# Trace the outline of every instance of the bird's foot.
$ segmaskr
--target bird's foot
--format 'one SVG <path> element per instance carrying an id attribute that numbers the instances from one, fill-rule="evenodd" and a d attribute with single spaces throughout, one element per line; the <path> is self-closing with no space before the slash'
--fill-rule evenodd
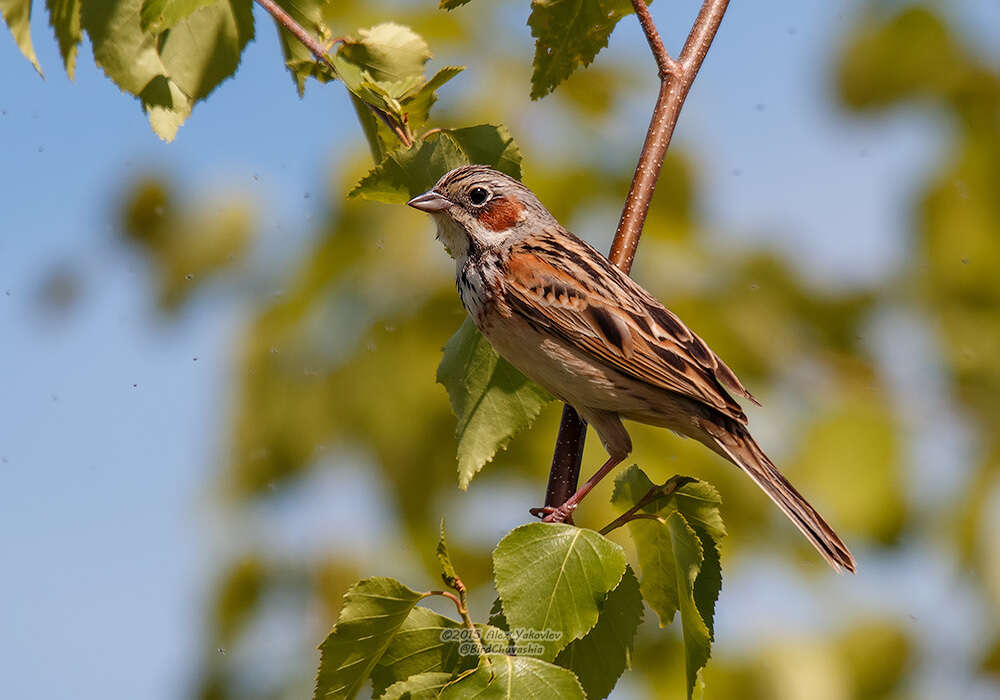
<path id="1" fill-rule="evenodd" d="M 547 506 L 532 508 L 530 511 L 531 515 L 541 518 L 543 522 L 552 523 L 572 522 L 571 516 L 575 506 L 570 506 L 564 504 L 558 507 Z"/>

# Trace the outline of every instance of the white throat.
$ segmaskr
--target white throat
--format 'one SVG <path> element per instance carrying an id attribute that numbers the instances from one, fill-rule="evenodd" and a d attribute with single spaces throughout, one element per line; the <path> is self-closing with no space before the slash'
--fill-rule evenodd
<path id="1" fill-rule="evenodd" d="M 464 264 L 469 252 L 469 242 L 468 235 L 463 228 L 444 212 L 432 215 L 437 227 L 437 236 L 451 256 L 459 265 Z"/>

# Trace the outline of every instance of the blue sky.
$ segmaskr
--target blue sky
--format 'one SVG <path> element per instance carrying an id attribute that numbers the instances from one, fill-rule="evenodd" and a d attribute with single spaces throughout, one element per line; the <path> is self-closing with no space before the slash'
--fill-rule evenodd
<path id="1" fill-rule="evenodd" d="M 255 201 L 267 249 L 293 260 L 307 219 L 323 203 L 303 195 L 326 190 L 332 162 L 359 147 L 355 116 L 340 88 L 312 89 L 299 101 L 282 66 L 274 32 L 257 11 L 258 37 L 246 50 L 240 72 L 197 108 L 173 144 L 164 144 L 153 135 L 136 101 L 124 95 L 94 67 L 88 43 L 82 45 L 75 83 L 67 79 L 38 2 L 33 39 L 47 77 L 43 82 L 17 51 L 8 33 L 0 31 L 0 305 L 0 480 L 0 629 L 0 655 L 5 694 L 13 698 L 173 698 L 189 690 L 210 563 L 225 553 L 204 489 L 223 446 L 217 443 L 226 423 L 231 341 L 247 310 L 207 298 L 173 324 L 153 320 L 150 288 L 142 261 L 115 243 L 116 192 L 146 170 L 170 172 L 186 193 L 237 192 Z M 839 117 L 829 109 L 828 62 L 856 3 L 784 3 L 763 14 L 751 3 L 734 3 L 680 121 L 677 140 L 698 156 L 705 218 L 721 242 L 739 244 L 764 237 L 790 256 L 819 284 L 862 282 L 886 273 L 905 253 L 899 245 L 907 226 L 901 205 L 942 149 L 933 115 L 902 112 L 863 122 Z M 39 312 L 38 283 L 58 264 L 81 271 L 80 301 L 65 318 Z M 1000 4 L 988 0 L 951 3 L 964 28 L 998 60 Z M 670 45 L 677 46 L 695 3 L 655 3 L 652 10 Z M 774 611 L 773 580 L 751 576 L 745 587 L 746 614 L 720 618 L 738 620 Z M 612 51 L 631 56 L 644 46 L 628 21 L 612 36 Z M 343 477 L 344 503 L 372 498 L 361 472 Z M 951 582 L 934 580 L 914 596 L 930 606 Z M 810 606 L 790 586 L 788 620 Z M 513 26 L 527 46 L 526 7 L 519 7 Z M 851 582 L 846 598 L 867 599 L 866 583 Z"/>

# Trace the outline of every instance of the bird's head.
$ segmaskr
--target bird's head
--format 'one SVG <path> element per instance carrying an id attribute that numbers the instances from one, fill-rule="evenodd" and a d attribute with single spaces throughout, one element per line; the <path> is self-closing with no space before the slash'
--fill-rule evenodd
<path id="1" fill-rule="evenodd" d="M 431 190 L 410 200 L 407 205 L 432 215 L 437 225 L 439 238 L 454 258 L 460 262 L 476 251 L 491 247 L 502 248 L 539 226 L 554 223 L 554 219 L 531 191 L 515 179 L 486 166 L 470 165 L 454 169 L 445 174 Z"/>

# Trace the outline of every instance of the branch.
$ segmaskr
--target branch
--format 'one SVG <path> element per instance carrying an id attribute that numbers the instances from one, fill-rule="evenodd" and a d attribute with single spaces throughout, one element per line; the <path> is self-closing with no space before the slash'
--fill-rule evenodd
<path id="1" fill-rule="evenodd" d="M 630 271 L 650 204 L 669 144 L 681 109 L 718 29 L 730 0 L 705 0 L 688 36 L 678 60 L 671 58 L 665 48 L 644 0 L 632 0 L 632 4 L 657 65 L 661 83 L 658 96 L 617 230 L 609 254 L 609 260 L 626 273 Z M 545 506 L 558 507 L 576 491 L 586 431 L 586 426 L 573 408 L 567 405 L 564 409 L 548 483 Z"/>
<path id="2" fill-rule="evenodd" d="M 661 87 L 624 208 L 608 258 L 626 273 L 630 270 L 659 175 L 680 111 L 714 37 L 727 7 L 729 0 L 705 0 L 681 53 L 679 61 L 674 61 L 667 55 L 644 2 L 640 0 L 631 0 L 660 69 Z"/>
<path id="3" fill-rule="evenodd" d="M 471 617 L 467 609 L 466 596 L 466 589 L 459 579 L 455 579 L 461 585 L 455 589 L 460 593 L 457 596 L 449 591 L 437 590 L 430 591 L 425 595 L 437 595 L 449 598 L 455 605 L 457 610 L 464 623 L 477 650 L 477 655 L 490 667 L 492 672 L 492 665 L 487 655 L 486 649 Z"/>
<path id="4" fill-rule="evenodd" d="M 559 429 L 548 481 L 545 506 L 557 507 L 565 502 L 576 490 L 579 478 L 586 435 L 586 425 L 572 406 L 565 404 Z M 564 522 L 573 524 L 572 513 Z"/>
<path id="5" fill-rule="evenodd" d="M 330 59 L 326 49 L 273 0 L 254 0 L 261 6 L 281 25 L 288 31 L 321 62 L 325 64 L 336 75 L 338 70 Z M 382 121 L 399 139 L 403 145 L 408 147 L 412 144 L 412 140 L 405 129 L 382 110 L 369 103 L 365 102 L 374 115 Z M 344 40 L 339 38 L 333 41 L 334 44 Z"/>

